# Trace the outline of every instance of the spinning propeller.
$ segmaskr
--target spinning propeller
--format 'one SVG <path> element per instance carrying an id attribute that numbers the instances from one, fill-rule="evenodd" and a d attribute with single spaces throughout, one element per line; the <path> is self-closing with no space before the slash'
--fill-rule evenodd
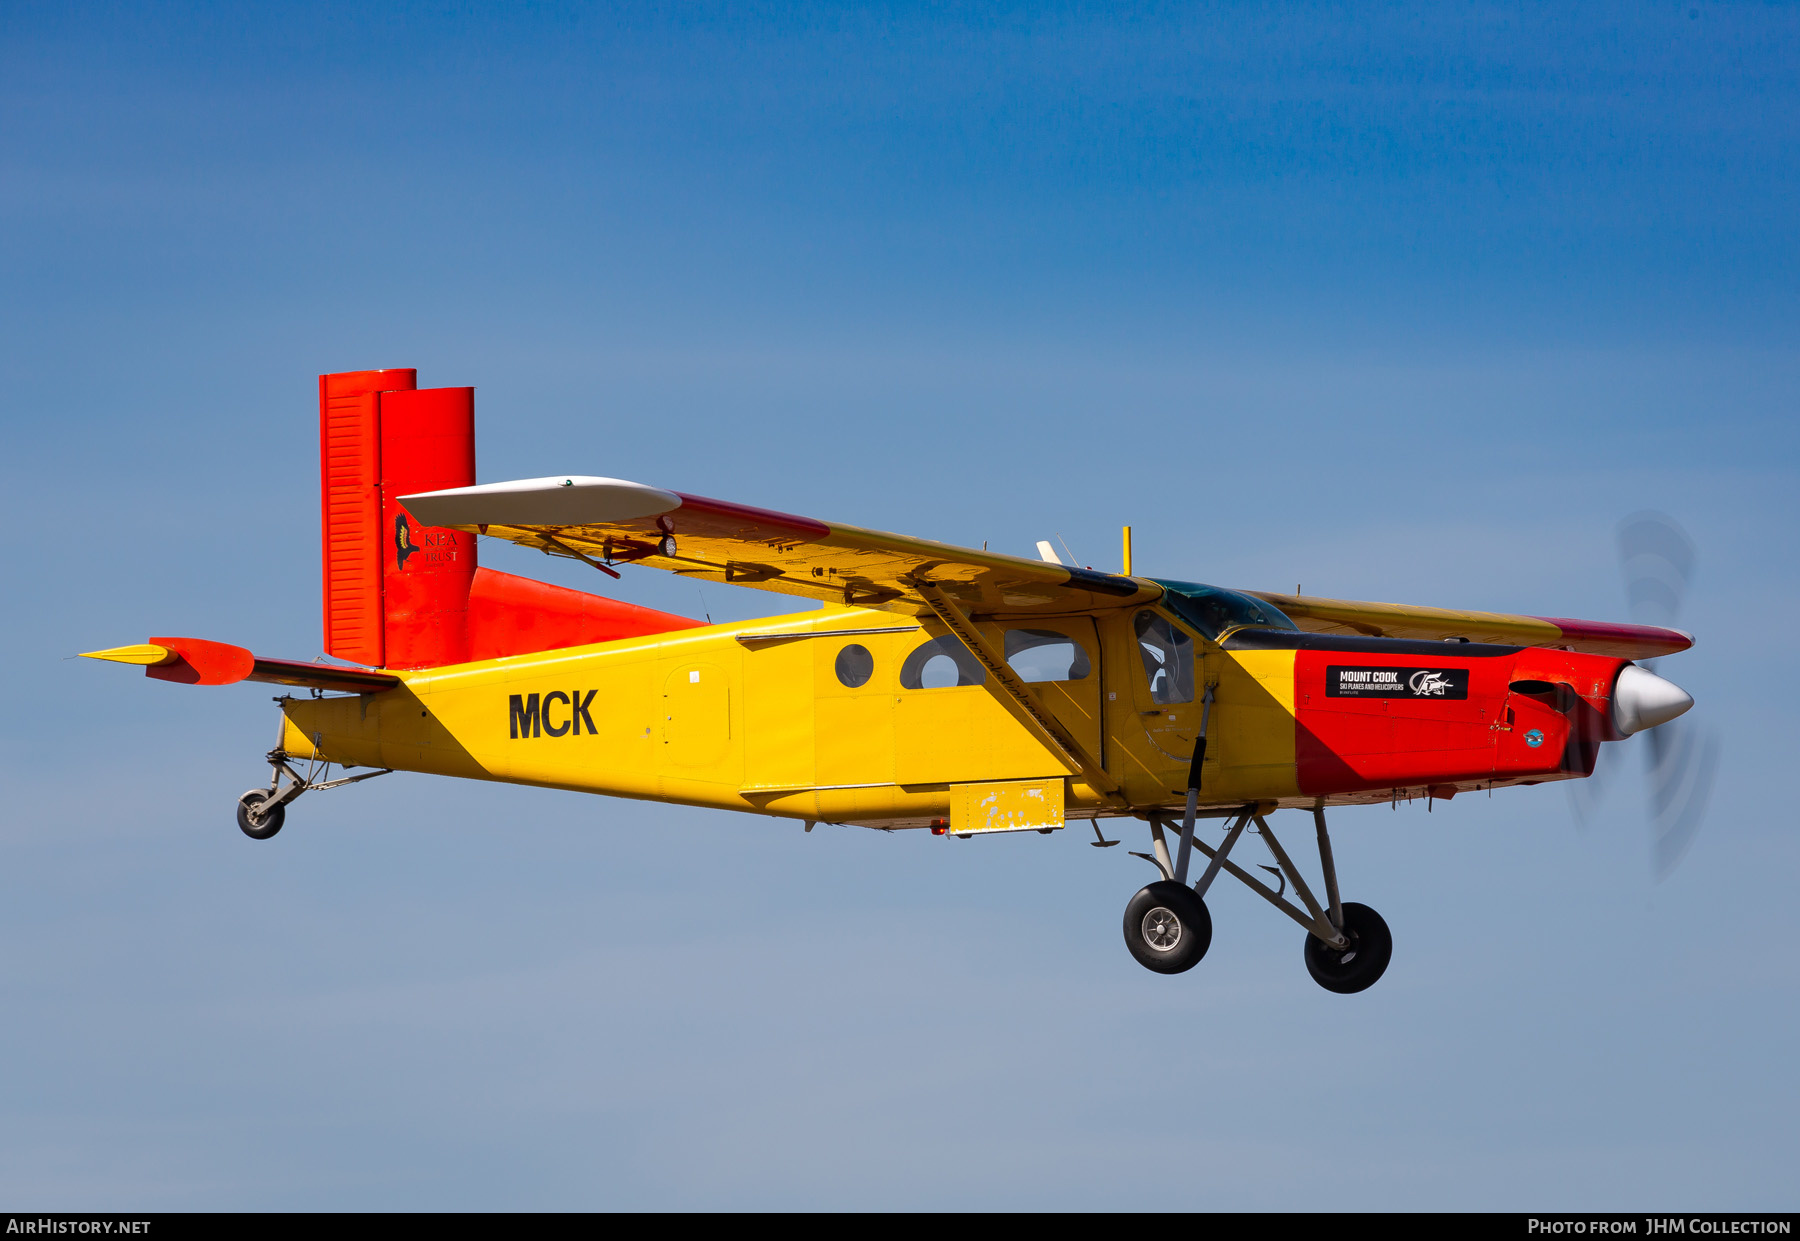
<path id="1" fill-rule="evenodd" d="M 1634 747 L 1644 754 L 1648 769 L 1652 827 L 1652 869 L 1658 882 L 1672 873 L 1690 847 L 1703 820 L 1718 761 L 1718 735 L 1690 719 L 1675 719 L 1644 730 L 1648 741 Z M 1695 567 L 1696 552 L 1692 541 L 1668 516 L 1647 511 L 1627 518 L 1618 531 L 1621 565 L 1633 621 L 1674 628 Z M 1624 758 L 1612 754 L 1615 745 L 1602 746 L 1594 776 L 1569 785 L 1578 823 L 1588 820 Z M 1639 667 L 1653 671 L 1655 660 L 1640 660 Z"/>

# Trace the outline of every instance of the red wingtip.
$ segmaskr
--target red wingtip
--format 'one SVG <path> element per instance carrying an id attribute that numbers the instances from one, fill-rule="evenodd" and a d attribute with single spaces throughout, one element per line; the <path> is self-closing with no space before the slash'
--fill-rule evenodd
<path id="1" fill-rule="evenodd" d="M 1653 658 L 1678 653 L 1692 647 L 1695 638 L 1687 632 L 1663 627 L 1592 621 L 1555 617 L 1538 617 L 1559 627 L 1574 648 L 1585 652 L 1629 659 Z"/>

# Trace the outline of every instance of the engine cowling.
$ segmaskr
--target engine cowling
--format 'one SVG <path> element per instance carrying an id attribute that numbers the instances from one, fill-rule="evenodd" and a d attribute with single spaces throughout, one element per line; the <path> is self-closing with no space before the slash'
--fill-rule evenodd
<path id="1" fill-rule="evenodd" d="M 1300 790 L 1309 797 L 1427 786 L 1442 795 L 1496 781 L 1531 781 L 1584 776 L 1592 772 L 1599 745 L 1673 719 L 1693 704 L 1690 696 L 1656 674 L 1620 658 L 1532 647 L 1296 635 L 1295 685 L 1296 753 Z"/>

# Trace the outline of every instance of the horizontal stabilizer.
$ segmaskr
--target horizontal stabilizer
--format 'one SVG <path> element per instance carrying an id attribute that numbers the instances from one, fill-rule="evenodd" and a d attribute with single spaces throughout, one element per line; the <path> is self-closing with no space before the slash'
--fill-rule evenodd
<path id="1" fill-rule="evenodd" d="M 245 648 L 193 638 L 156 637 L 149 643 L 83 653 L 83 657 L 142 666 L 149 677 L 185 684 L 216 685 L 237 683 L 244 680 L 348 693 L 375 693 L 401 684 L 400 678 L 390 674 L 328 665 L 257 657 Z"/>
<path id="2" fill-rule="evenodd" d="M 252 673 L 246 679 L 252 681 L 348 693 L 374 693 L 400 685 L 402 679 L 392 674 L 321 664 L 256 657 Z"/>

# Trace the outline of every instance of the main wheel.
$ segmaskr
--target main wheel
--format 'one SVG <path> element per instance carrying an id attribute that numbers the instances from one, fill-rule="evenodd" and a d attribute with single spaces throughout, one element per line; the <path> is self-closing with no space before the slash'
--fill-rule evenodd
<path id="1" fill-rule="evenodd" d="M 285 804 L 278 804 L 266 810 L 261 809 L 272 795 L 267 789 L 253 789 L 242 795 L 238 801 L 237 820 L 241 830 L 252 839 L 263 840 L 271 838 L 280 831 L 285 819 Z"/>
<path id="2" fill-rule="evenodd" d="M 1124 914 L 1123 929 L 1128 950 L 1139 963 L 1152 971 L 1168 974 L 1182 973 L 1197 964 L 1208 950 L 1212 934 L 1211 916 L 1202 898 L 1186 885 L 1166 880 L 1145 886 L 1131 899 Z"/>
<path id="3" fill-rule="evenodd" d="M 1375 910 L 1359 903 L 1344 903 L 1342 907 L 1345 934 L 1350 943 L 1344 950 L 1334 949 L 1312 934 L 1307 935 L 1305 950 L 1306 966 L 1313 979 L 1327 990 L 1342 994 L 1356 993 L 1369 988 L 1382 977 L 1391 959 L 1392 939 L 1388 926 Z"/>

